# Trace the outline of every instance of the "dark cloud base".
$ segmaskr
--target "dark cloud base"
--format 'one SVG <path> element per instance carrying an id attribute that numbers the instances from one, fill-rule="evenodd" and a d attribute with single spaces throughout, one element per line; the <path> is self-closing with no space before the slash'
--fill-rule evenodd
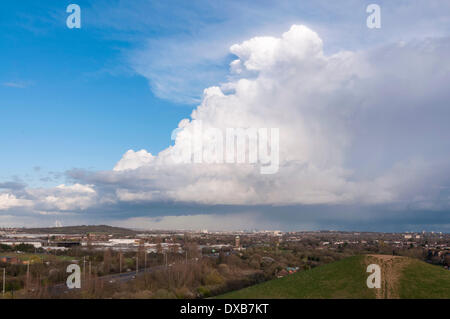
<path id="1" fill-rule="evenodd" d="M 101 224 L 110 221 L 117 225 L 123 220 L 124 224 L 129 218 L 163 218 L 167 216 L 181 216 L 210 215 L 237 218 L 244 215 L 256 222 L 247 225 L 241 223 L 234 226 L 236 230 L 261 228 L 278 229 L 286 231 L 305 230 L 330 230 L 388 232 L 424 231 L 435 231 L 450 232 L 450 211 L 420 210 L 403 209 L 386 205 L 366 206 L 332 205 L 265 206 L 241 206 L 219 205 L 211 206 L 180 203 L 162 203 L 140 204 L 122 204 L 109 207 L 103 207 L 98 210 L 92 209 L 61 217 L 68 223 L 72 223 L 71 220 L 81 220 L 89 224 Z M 48 218 L 54 221 L 54 216 Z M 216 227 L 220 230 L 220 224 Z"/>

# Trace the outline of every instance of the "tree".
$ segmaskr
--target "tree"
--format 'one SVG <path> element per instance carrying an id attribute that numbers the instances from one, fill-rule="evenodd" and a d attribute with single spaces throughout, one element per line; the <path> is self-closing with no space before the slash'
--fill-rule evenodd
<path id="1" fill-rule="evenodd" d="M 105 274 L 109 274 L 111 269 L 111 263 L 112 259 L 111 252 L 109 249 L 107 249 L 104 251 L 103 262 L 103 271 Z"/>

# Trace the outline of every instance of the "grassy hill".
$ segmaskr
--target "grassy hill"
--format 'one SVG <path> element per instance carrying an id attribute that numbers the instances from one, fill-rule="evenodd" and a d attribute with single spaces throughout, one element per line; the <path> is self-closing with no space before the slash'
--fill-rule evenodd
<path id="1" fill-rule="evenodd" d="M 427 264 L 421 261 L 404 257 L 376 255 L 369 256 L 356 256 L 309 270 L 301 272 L 274 280 L 216 297 L 225 299 L 232 298 L 240 299 L 251 298 L 297 298 L 301 299 L 308 298 L 365 298 L 450 298 L 450 272 L 440 267 Z M 382 272 L 382 287 L 378 289 L 369 289 L 366 284 L 367 277 L 366 266 L 372 263 L 380 265 Z"/>
<path id="2" fill-rule="evenodd" d="M 399 283 L 399 294 L 400 298 L 420 298 L 424 299 L 431 298 L 445 298 L 450 299 L 450 271 L 442 269 L 443 268 L 427 264 L 418 260 L 411 260 L 411 262 L 404 268 L 402 276 Z"/>

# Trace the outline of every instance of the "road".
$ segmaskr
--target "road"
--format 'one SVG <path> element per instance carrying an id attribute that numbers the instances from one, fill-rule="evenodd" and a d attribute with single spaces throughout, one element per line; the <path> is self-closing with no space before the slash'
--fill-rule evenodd
<path id="1" fill-rule="evenodd" d="M 164 265 L 158 265 L 160 266 L 155 266 L 144 269 L 140 269 L 138 272 L 134 271 L 127 272 L 118 274 L 114 274 L 97 277 L 97 281 L 98 280 L 108 283 L 116 284 L 117 283 L 123 283 L 127 282 L 136 278 L 136 276 L 141 276 L 146 273 L 150 273 L 155 271 L 164 269 Z M 68 292 L 69 290 L 66 283 L 59 283 L 48 288 L 51 295 L 56 294 L 56 295 Z M 83 275 L 81 275 L 82 284 L 83 286 Z"/>

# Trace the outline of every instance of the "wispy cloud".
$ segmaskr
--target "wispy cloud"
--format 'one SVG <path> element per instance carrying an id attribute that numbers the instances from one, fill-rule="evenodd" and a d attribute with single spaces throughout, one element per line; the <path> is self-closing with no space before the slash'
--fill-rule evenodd
<path id="1" fill-rule="evenodd" d="M 326 44 L 325 52 L 336 52 L 343 48 L 357 50 L 375 46 L 387 42 L 434 36 L 443 36 L 450 26 L 450 21 L 446 13 L 450 8 L 450 4 L 435 0 L 425 2 L 417 0 L 396 2 L 379 0 L 382 11 L 383 28 L 374 33 L 365 26 L 367 16 L 366 9 L 367 3 L 356 0 L 333 2 L 322 0 L 293 1 L 285 0 L 275 1 L 209 1 L 201 0 L 187 5 L 185 1 L 175 1 L 160 3 L 144 0 L 138 0 L 132 3 L 119 1 L 106 4 L 100 1 L 96 2 L 89 14 L 96 17 L 92 22 L 93 26 L 102 29 L 113 29 L 115 34 L 123 41 L 133 42 L 126 62 L 137 73 L 148 79 L 152 91 L 159 97 L 181 103 L 192 104 L 200 101 L 204 88 L 227 80 L 226 76 L 229 60 L 229 46 L 255 36 L 276 36 L 293 24 L 307 25 L 317 31 Z"/>
<path id="2" fill-rule="evenodd" d="M 29 83 L 23 82 L 6 82 L 2 83 L 3 86 L 13 88 L 18 88 L 22 89 L 28 87 L 29 85 Z"/>

